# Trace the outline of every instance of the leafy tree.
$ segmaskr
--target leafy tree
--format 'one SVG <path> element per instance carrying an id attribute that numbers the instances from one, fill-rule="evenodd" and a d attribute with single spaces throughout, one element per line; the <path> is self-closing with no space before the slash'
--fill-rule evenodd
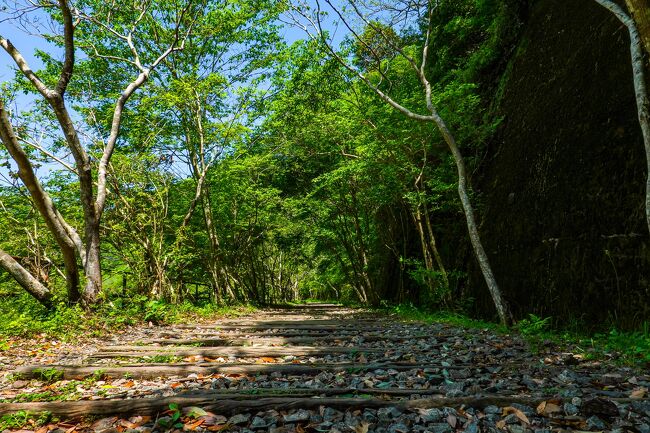
<path id="1" fill-rule="evenodd" d="M 437 107 L 433 98 L 434 87 L 428 76 L 428 66 L 437 2 L 430 1 L 415 2 L 400 2 L 397 6 L 374 2 L 346 1 L 341 5 L 329 0 L 317 1 L 315 8 L 305 3 L 295 3 L 290 13 L 291 18 L 295 24 L 305 30 L 311 39 L 318 42 L 330 55 L 371 89 L 386 103 L 408 118 L 434 124 L 450 150 L 457 169 L 458 179 L 458 191 L 465 215 L 470 239 L 501 322 L 505 324 L 510 323 L 510 314 L 497 283 L 480 239 L 473 207 L 470 200 L 466 164 L 455 137 Z M 391 61 L 382 61 L 362 37 L 363 32 L 354 27 L 354 20 L 361 22 L 363 26 L 381 35 L 386 44 L 392 48 L 395 57 L 408 64 L 412 73 L 416 76 L 424 97 L 416 107 L 425 104 L 427 114 L 421 114 L 415 109 L 408 108 L 407 101 L 399 101 L 399 95 L 391 95 L 390 86 L 386 86 L 386 74 L 392 65 Z M 329 7 L 357 43 L 367 48 L 367 51 L 378 57 L 375 63 L 382 65 L 375 71 L 364 71 L 356 68 L 346 52 L 338 51 L 328 33 L 324 31 L 323 6 Z M 418 18 L 425 22 L 425 35 L 420 45 L 416 45 L 399 43 L 383 29 L 400 25 L 407 29 Z M 379 26 L 375 23 L 380 20 L 384 22 L 384 26 Z"/>
<path id="2" fill-rule="evenodd" d="M 64 259 L 69 301 L 74 302 L 81 300 L 87 307 L 94 303 L 102 288 L 100 223 L 106 204 L 108 167 L 118 141 L 123 114 L 127 101 L 148 79 L 154 69 L 174 52 L 181 50 L 201 9 L 199 2 L 151 2 L 141 5 L 125 2 L 111 3 L 88 1 L 71 6 L 67 0 L 61 0 L 57 3 L 46 2 L 39 8 L 62 28 L 62 34 L 47 36 L 64 47 L 64 62 L 58 62 L 52 58 L 46 58 L 46 70 L 38 76 L 18 50 L 5 36 L 0 36 L 0 45 L 14 61 L 18 69 L 42 97 L 58 124 L 66 147 L 74 159 L 74 169 L 79 185 L 79 198 L 83 211 L 83 238 L 63 217 L 35 173 L 32 162 L 20 143 L 4 101 L 0 101 L 0 136 L 5 147 L 18 167 L 18 175 L 29 191 L 35 204 L 60 248 Z M 85 147 L 83 143 L 83 129 L 75 124 L 74 115 L 66 103 L 66 91 L 75 73 L 77 50 L 84 50 L 90 55 L 117 65 L 127 65 L 119 71 L 126 77 L 131 77 L 114 101 L 110 124 L 105 135 L 96 136 L 90 145 L 102 144 L 96 157 L 95 147 Z M 5 253 L 3 263 L 17 280 L 41 301 L 49 290 L 34 285 L 23 268 L 7 260 Z M 81 261 L 86 281 L 84 291 L 80 290 L 78 257 Z M 141 43 L 141 34 L 156 34 L 156 39 L 150 43 Z M 93 162 L 95 156 L 98 161 L 95 169 Z M 21 16 L 21 11 L 13 10 L 16 15 Z"/>

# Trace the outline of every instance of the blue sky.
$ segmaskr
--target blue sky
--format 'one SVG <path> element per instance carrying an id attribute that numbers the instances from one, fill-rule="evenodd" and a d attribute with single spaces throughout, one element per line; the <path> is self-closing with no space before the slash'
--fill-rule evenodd
<path id="1" fill-rule="evenodd" d="M 42 50 L 56 58 L 63 59 L 63 50 L 59 47 L 49 43 L 42 37 L 38 35 L 38 28 L 45 29 L 51 33 L 52 29 L 47 15 L 37 9 L 22 18 L 22 26 L 9 20 L 2 20 L 8 17 L 5 13 L 0 12 L 0 35 L 10 40 L 26 59 L 33 70 L 37 71 L 43 67 L 42 62 L 33 54 L 37 50 Z M 8 54 L 0 49 L 0 83 L 12 80 L 15 74 L 16 68 L 15 64 Z M 27 95 L 17 94 L 11 104 L 16 107 L 19 111 L 28 109 L 39 96 L 34 94 Z M 296 27 L 287 25 L 282 32 L 287 43 L 292 43 L 298 40 L 307 38 L 306 32 Z M 337 42 L 342 40 L 344 33 L 339 29 L 335 31 L 333 21 L 325 19 L 325 25 L 334 35 Z M 46 171 L 54 167 L 59 168 L 58 164 L 51 165 L 47 164 L 41 168 Z M 307 0 L 312 7 L 316 0 Z M 0 175 L 6 174 L 6 170 L 0 169 Z"/>

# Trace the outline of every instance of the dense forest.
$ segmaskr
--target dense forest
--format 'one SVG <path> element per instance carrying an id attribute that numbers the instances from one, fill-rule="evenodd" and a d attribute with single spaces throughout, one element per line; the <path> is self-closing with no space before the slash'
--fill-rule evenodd
<path id="1" fill-rule="evenodd" d="M 650 204 L 646 202 L 650 137 L 646 82 L 650 44 L 650 3 L 646 0 L 431 0 L 277 1 L 273 0 L 13 1 L 0 9 L 0 41 L 4 79 L 0 99 L 0 292 L 3 314 L 74 308 L 92 310 L 112 301 L 273 305 L 303 299 L 329 299 L 371 306 L 410 304 L 422 309 L 453 311 L 508 323 L 529 317 L 550 317 L 558 325 L 615 326 L 631 330 L 646 326 L 650 317 Z"/>

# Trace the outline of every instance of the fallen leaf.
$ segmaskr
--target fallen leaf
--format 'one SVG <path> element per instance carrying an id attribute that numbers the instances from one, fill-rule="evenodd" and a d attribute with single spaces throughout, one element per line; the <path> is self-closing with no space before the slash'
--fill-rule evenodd
<path id="1" fill-rule="evenodd" d="M 538 414 L 545 416 L 551 416 L 558 413 L 562 413 L 562 408 L 558 405 L 549 401 L 544 401 L 539 404 L 536 410 Z"/>
<path id="2" fill-rule="evenodd" d="M 365 357 L 364 353 L 361 353 L 357 359 L 358 363 L 362 364 L 366 364 L 368 362 L 366 357 Z"/>
<path id="3" fill-rule="evenodd" d="M 454 430 L 456 427 L 457 423 L 457 419 L 454 415 L 450 414 L 449 414 L 447 418 L 447 422 Z"/>
<path id="4" fill-rule="evenodd" d="M 193 431 L 195 430 L 204 423 L 204 420 L 200 419 L 198 420 L 193 422 L 187 423 L 183 425 L 183 430 L 186 431 Z"/>
<path id="5" fill-rule="evenodd" d="M 123 384 L 124 387 L 129 388 L 133 387 L 135 384 L 136 383 L 132 380 L 128 380 L 127 382 Z"/>
<path id="6" fill-rule="evenodd" d="M 629 397 L 633 399 L 640 399 L 644 398 L 648 391 L 648 389 L 644 387 L 641 387 L 636 389 L 631 393 Z"/>
<path id="7" fill-rule="evenodd" d="M 194 418 L 197 418 L 208 415 L 208 412 L 203 409 L 199 407 L 194 406 L 190 406 L 190 407 L 183 408 L 183 412 L 186 416 Z M 202 423 L 205 421 L 203 420 L 200 422 Z"/>
<path id="8" fill-rule="evenodd" d="M 200 362 L 204 360 L 204 357 L 201 355 L 192 355 L 183 359 L 187 360 L 185 361 L 188 362 Z"/>
<path id="9" fill-rule="evenodd" d="M 232 427 L 230 424 L 226 423 L 227 424 L 216 425 L 208 426 L 206 429 L 210 431 L 220 431 L 226 429 L 228 429 Z"/>
<path id="10" fill-rule="evenodd" d="M 266 363 L 274 363 L 276 362 L 275 358 L 269 357 L 262 357 L 260 358 L 261 362 Z"/>
<path id="11" fill-rule="evenodd" d="M 211 413 L 208 413 L 208 415 L 202 416 L 203 417 L 199 418 L 203 420 L 205 425 L 219 425 L 227 423 L 228 419 L 224 416 L 220 415 L 215 415 Z"/>
<path id="12" fill-rule="evenodd" d="M 529 420 L 524 413 L 520 410 L 511 406 L 508 406 L 503 408 L 503 416 L 505 416 L 511 414 L 515 414 L 516 417 L 523 422 L 527 424 L 531 424 Z"/>
<path id="13" fill-rule="evenodd" d="M 150 421 L 152 417 L 150 416 L 135 416 L 131 418 L 129 420 L 138 426 L 140 426 Z"/>
<path id="14" fill-rule="evenodd" d="M 140 426 L 138 424 L 125 419 L 121 419 L 119 422 L 119 425 L 128 429 L 134 429 Z"/>
<path id="15" fill-rule="evenodd" d="M 108 417 L 100 419 L 94 422 L 90 427 L 94 430 L 103 430 L 108 428 L 114 424 L 117 420 L 118 418 L 114 416 L 112 417 Z"/>
<path id="16" fill-rule="evenodd" d="M 354 427 L 355 433 L 368 433 L 369 427 L 369 423 L 365 422 L 363 422 L 359 425 Z"/>
<path id="17" fill-rule="evenodd" d="M 506 425 L 506 424 L 505 420 L 501 420 L 496 423 L 496 427 L 499 429 L 504 429 Z"/>

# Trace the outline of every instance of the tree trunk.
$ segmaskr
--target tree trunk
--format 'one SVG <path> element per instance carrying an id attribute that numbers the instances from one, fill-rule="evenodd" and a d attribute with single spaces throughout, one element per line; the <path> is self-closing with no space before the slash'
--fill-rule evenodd
<path id="1" fill-rule="evenodd" d="M 637 107 L 638 117 L 643 137 L 646 156 L 646 195 L 645 200 L 646 222 L 650 232 L 650 111 L 650 102 L 648 95 L 645 78 L 645 68 L 643 56 L 643 44 L 638 30 L 633 19 L 619 6 L 611 0 L 594 0 L 599 4 L 610 11 L 623 24 L 627 27 L 630 39 L 631 62 L 633 70 L 633 77 Z M 646 5 L 646 9 L 637 10 L 637 15 L 643 15 L 646 19 L 650 12 L 647 8 L 648 0 L 637 0 L 632 3 L 638 6 Z M 646 28 L 646 37 L 648 29 Z"/>
<path id="2" fill-rule="evenodd" d="M 96 303 L 99 294 L 102 288 L 101 265 L 101 255 L 100 244 L 99 223 L 94 223 L 90 224 L 86 222 L 86 255 L 85 272 L 86 280 L 85 289 L 82 298 L 85 306 L 89 307 Z"/>
<path id="3" fill-rule="evenodd" d="M 74 303 L 78 302 L 80 297 L 79 285 L 80 285 L 79 271 L 76 256 L 77 252 L 75 239 L 71 236 L 73 229 L 67 225 L 59 213 L 50 197 L 42 187 L 24 150 L 20 145 L 10 122 L 2 100 L 0 98 L 0 139 L 18 167 L 18 173 L 19 177 L 29 192 L 37 209 L 45 221 L 48 228 L 61 250 L 64 262 L 69 302 Z"/>
<path id="4" fill-rule="evenodd" d="M 7 270 L 16 281 L 29 293 L 38 301 L 47 308 L 52 308 L 52 294 L 45 286 L 27 271 L 11 256 L 2 250 L 0 250 L 0 266 Z"/>
<path id="5" fill-rule="evenodd" d="M 422 214 L 420 210 L 421 206 L 416 204 L 415 210 L 412 214 L 420 240 L 420 244 L 424 261 L 426 272 L 425 279 L 427 288 L 432 295 L 435 291 L 435 286 L 433 276 L 434 271 L 433 260 L 430 253 L 422 220 Z"/>
<path id="6" fill-rule="evenodd" d="M 458 178 L 458 192 L 464 212 L 469 235 L 476 257 L 499 317 L 502 324 L 508 326 L 511 321 L 511 316 L 506 303 L 499 288 L 491 268 L 488 257 L 481 242 L 472 205 L 469 197 L 467 185 L 467 174 L 464 160 L 455 140 L 445 123 L 430 103 L 430 96 L 429 99 L 429 108 L 432 115 L 435 119 L 435 123 L 441 133 L 451 152 L 457 168 Z"/>
<path id="7" fill-rule="evenodd" d="M 445 286 L 445 290 L 449 291 L 450 289 L 448 275 L 443 263 L 442 258 L 438 250 L 433 230 L 431 225 L 429 213 L 427 208 L 425 205 L 424 210 L 424 216 L 429 237 L 429 247 L 435 259 L 442 276 L 443 282 Z"/>
<path id="8" fill-rule="evenodd" d="M 625 0 L 631 15 L 635 22 L 642 41 L 647 54 L 650 55 L 650 0 Z"/>

